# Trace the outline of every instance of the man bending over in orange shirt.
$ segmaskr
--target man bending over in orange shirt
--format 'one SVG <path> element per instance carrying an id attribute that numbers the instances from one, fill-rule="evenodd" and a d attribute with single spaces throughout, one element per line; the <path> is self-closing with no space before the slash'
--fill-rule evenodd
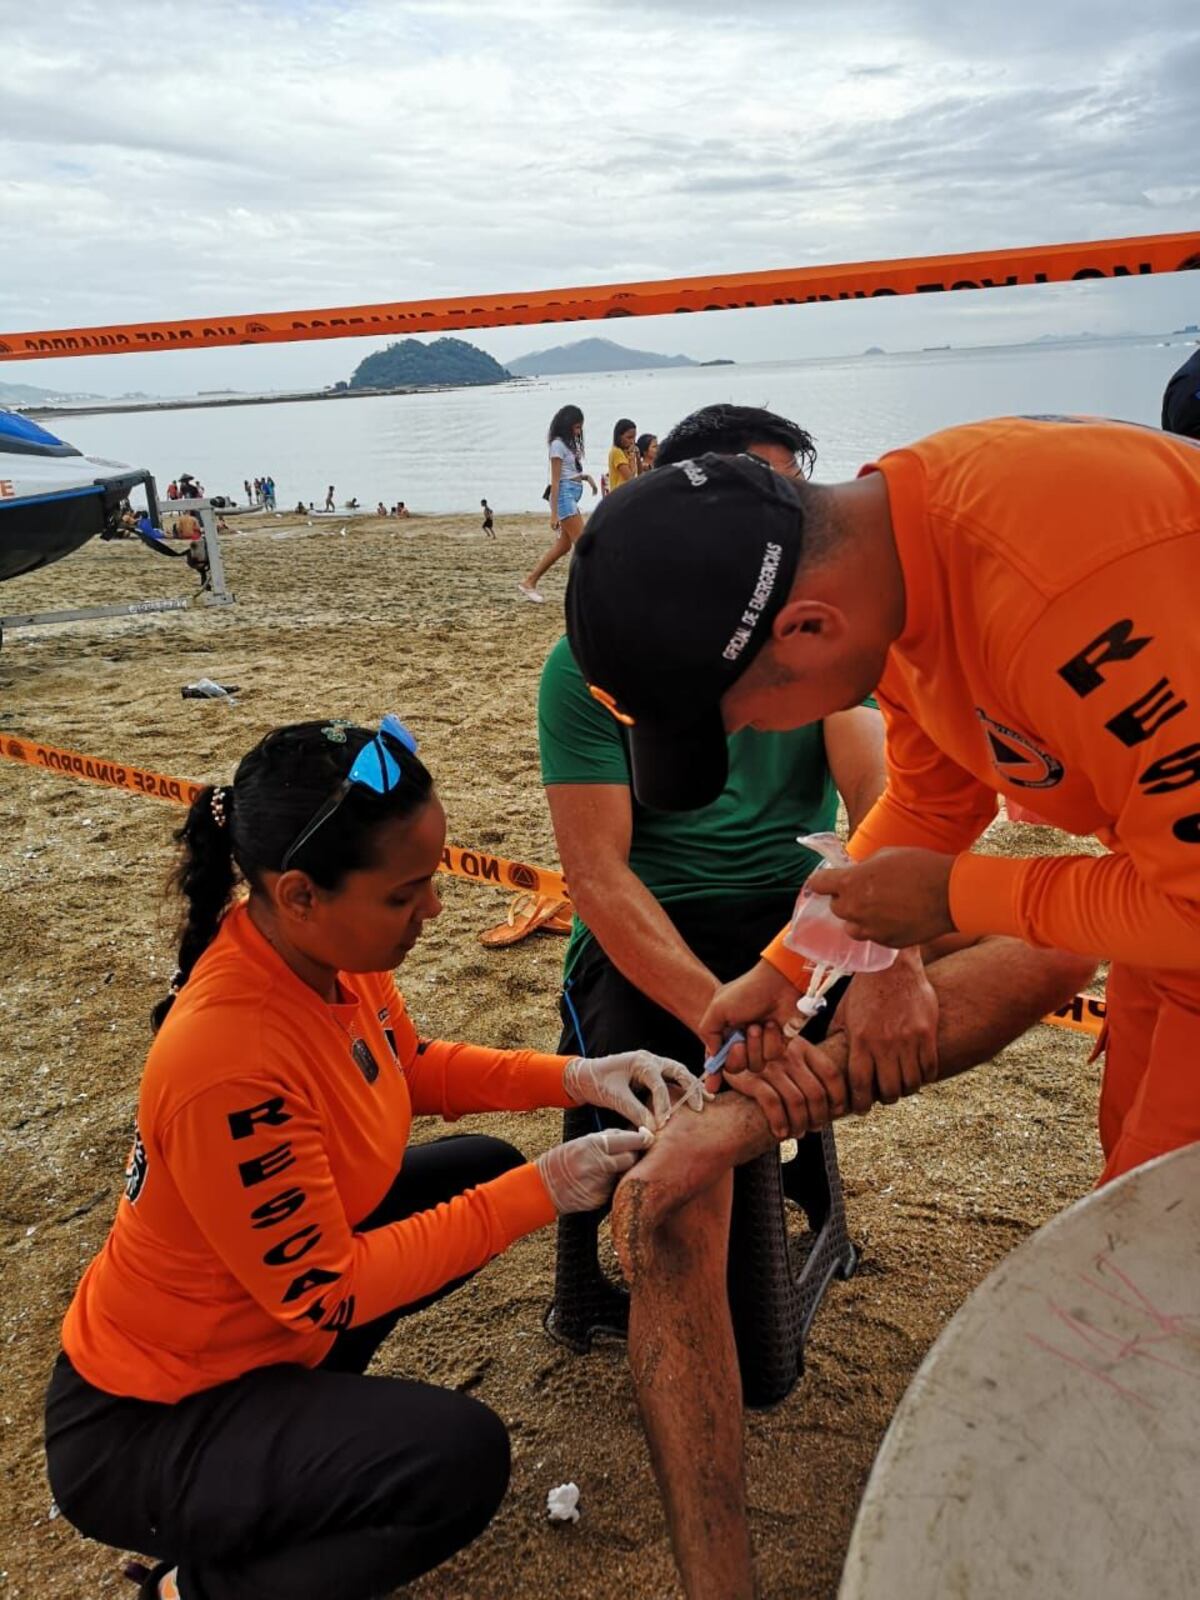
<path id="1" fill-rule="evenodd" d="M 904 948 L 949 936 L 1003 935 L 1111 961 L 1106 1068 L 1099 1117 L 1108 1178 L 1200 1134 L 1200 676 L 1193 597 L 1200 591 L 1200 448 L 1133 426 L 1067 418 L 1007 419 L 949 430 L 885 457 L 855 482 L 829 487 L 787 482 L 749 458 L 709 456 L 649 475 L 603 506 L 577 547 L 567 601 L 571 649 L 597 695 L 627 725 L 635 793 L 664 810 L 704 804 L 724 781 L 725 735 L 740 728 L 784 729 L 850 706 L 874 689 L 887 725 L 887 789 L 850 844 L 860 866 L 816 876 L 853 934 Z M 750 1071 L 730 1074 L 745 1101 L 722 1097 L 694 1140 L 672 1130 L 618 1192 L 613 1224 L 634 1282 L 672 1241 L 675 1295 L 691 1297 L 681 1219 L 729 1165 L 764 1146 L 758 1105 L 778 1137 L 870 1106 L 875 1086 L 848 1062 L 843 1044 L 782 1046 L 779 1025 L 794 1017 L 802 964 L 776 939 L 756 968 L 717 993 L 702 1024 L 711 1049 L 736 1025 L 747 1028 Z M 996 793 L 1027 801 L 1059 828 L 1100 837 L 1110 855 L 1024 860 L 978 857 L 969 850 L 994 813 Z M 665 1485 L 677 1548 L 704 1545 L 707 1509 Z M 957 1020 L 939 995 L 939 1076 L 972 1064 L 947 1042 Z M 664 1478 L 680 1445 L 668 1420 L 657 1461 Z M 752 1593 L 749 1566 L 725 1593 Z M 718 1418 L 702 1447 L 722 1451 Z M 731 1469 L 727 1447 L 711 1478 Z"/>

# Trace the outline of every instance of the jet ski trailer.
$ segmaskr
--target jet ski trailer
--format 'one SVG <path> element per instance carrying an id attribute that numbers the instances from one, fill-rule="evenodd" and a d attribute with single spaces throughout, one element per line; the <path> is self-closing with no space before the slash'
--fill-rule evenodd
<path id="1" fill-rule="evenodd" d="M 135 487 L 144 488 L 151 525 L 159 526 L 157 490 L 151 472 L 84 455 L 29 418 L 0 409 L 0 583 L 23 575 L 70 556 L 94 536 L 116 531 L 123 503 Z M 196 603 L 224 606 L 234 599 L 225 586 L 213 509 L 208 500 L 188 500 L 185 507 L 196 514 L 202 526 L 209 572 L 202 594 L 0 617 L 0 639 L 4 629 L 185 609 Z"/>

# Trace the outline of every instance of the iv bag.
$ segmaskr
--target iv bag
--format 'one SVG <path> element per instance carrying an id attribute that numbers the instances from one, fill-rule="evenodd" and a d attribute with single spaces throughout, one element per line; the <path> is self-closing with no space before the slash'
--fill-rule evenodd
<path id="1" fill-rule="evenodd" d="M 875 972 L 887 969 L 896 961 L 898 951 L 869 941 L 856 940 L 848 933 L 846 923 L 836 915 L 829 897 L 811 893 L 806 884 L 798 895 L 784 946 L 815 964 L 836 968 L 843 972 Z M 855 867 L 839 837 L 831 832 L 799 837 L 798 842 L 824 858 L 809 879 L 828 867 Z"/>

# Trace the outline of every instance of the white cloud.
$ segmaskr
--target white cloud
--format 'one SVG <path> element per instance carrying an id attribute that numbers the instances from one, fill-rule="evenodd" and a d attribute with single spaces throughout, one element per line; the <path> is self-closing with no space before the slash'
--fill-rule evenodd
<path id="1" fill-rule="evenodd" d="M 0 114 L 1 330 L 304 307 L 940 251 L 1194 227 L 1200 138 L 1200 18 L 1193 0 L 1150 0 L 1133 13 L 1109 0 L 1011 0 L 1005 7 L 853 0 L 839 7 L 618 0 L 550 10 L 529 3 L 257 0 L 122 0 L 41 8 L 0 0 L 6 79 Z M 1056 320 L 1150 327 L 1178 320 L 1196 290 L 1164 280 L 1069 297 L 1029 294 L 965 306 L 897 304 L 852 316 L 842 306 L 784 316 L 810 350 L 905 342 L 904 328 Z M 75 388 L 268 387 L 343 377 L 371 344 L 351 343 L 6 367 L 5 376 Z M 762 314 L 622 329 L 627 342 L 749 357 L 777 354 L 780 319 Z M 538 329 L 477 335 L 502 357 L 546 341 Z"/>

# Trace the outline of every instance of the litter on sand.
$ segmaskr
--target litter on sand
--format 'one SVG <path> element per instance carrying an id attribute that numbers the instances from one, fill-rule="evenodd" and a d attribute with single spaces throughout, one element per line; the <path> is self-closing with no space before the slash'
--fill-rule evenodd
<path id="1" fill-rule="evenodd" d="M 573 1482 L 568 1482 L 548 1491 L 547 1498 L 547 1510 L 550 1521 L 566 1521 L 575 1522 L 579 1520 L 580 1512 L 578 1506 L 580 1495 L 579 1487 Z"/>

